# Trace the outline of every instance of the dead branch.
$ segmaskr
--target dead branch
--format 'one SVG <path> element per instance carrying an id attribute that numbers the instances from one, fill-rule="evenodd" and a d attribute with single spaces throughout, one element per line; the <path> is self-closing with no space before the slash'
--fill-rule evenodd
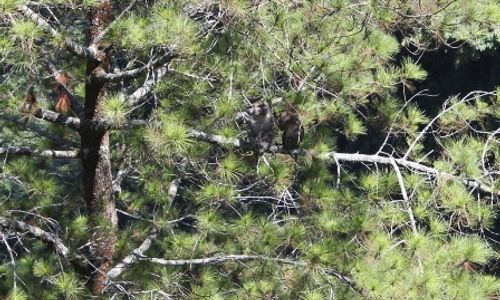
<path id="1" fill-rule="evenodd" d="M 15 155 L 36 156 L 43 157 L 47 157 L 67 159 L 73 159 L 80 158 L 80 150 L 37 150 L 26 147 L 0 147 L 0 154 Z"/>
<path id="2" fill-rule="evenodd" d="M 54 234 L 48 232 L 38 227 L 28 224 L 24 222 L 10 219 L 0 218 L 0 227 L 7 229 L 12 229 L 18 232 L 26 232 L 35 237 L 40 239 L 43 242 L 47 244 L 51 247 L 62 257 L 67 258 L 70 253 L 69 248 L 63 243 L 61 239 Z"/>

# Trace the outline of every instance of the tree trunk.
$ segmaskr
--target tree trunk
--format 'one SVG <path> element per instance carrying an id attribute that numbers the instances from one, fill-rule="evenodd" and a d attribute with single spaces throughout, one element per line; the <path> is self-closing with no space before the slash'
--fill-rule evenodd
<path id="1" fill-rule="evenodd" d="M 115 207 L 115 201 L 112 191 L 112 179 L 109 140 L 109 133 L 104 127 L 99 125 L 102 120 L 101 110 L 106 94 L 107 84 L 97 79 L 94 75 L 96 69 L 100 68 L 107 70 L 110 62 L 104 53 L 98 60 L 88 58 L 86 72 L 84 114 L 82 125 L 80 132 L 82 156 L 82 192 L 85 201 L 90 222 L 91 234 L 89 256 L 90 267 L 88 273 L 90 277 L 89 286 L 94 295 L 102 294 L 104 287 L 105 274 L 111 266 L 116 240 L 117 217 Z M 90 32 L 89 37 L 91 42 L 105 28 L 109 25 L 111 18 L 111 7 L 108 0 L 104 0 L 92 9 L 90 16 Z"/>

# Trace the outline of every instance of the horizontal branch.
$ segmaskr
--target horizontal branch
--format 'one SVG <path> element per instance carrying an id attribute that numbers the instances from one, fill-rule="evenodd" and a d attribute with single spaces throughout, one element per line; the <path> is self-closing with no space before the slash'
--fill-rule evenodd
<path id="1" fill-rule="evenodd" d="M 362 162 L 377 163 L 391 165 L 393 160 L 398 165 L 415 171 L 419 171 L 437 177 L 451 178 L 462 181 L 468 188 L 476 189 L 482 192 L 495 195 L 500 197 L 500 191 L 496 191 L 491 187 L 484 184 L 477 180 L 464 178 L 445 172 L 440 171 L 434 168 L 426 166 L 426 165 L 408 160 L 382 156 L 378 155 L 372 155 L 353 153 L 345 153 L 327 152 L 329 153 L 313 154 L 313 157 L 323 160 L 345 161 L 352 162 Z M 190 130 L 190 135 L 198 140 L 215 144 L 224 147 L 233 146 L 238 147 L 242 147 L 244 144 L 243 140 L 226 138 L 222 136 L 205 133 L 200 131 Z M 297 149 L 291 152 L 297 155 L 306 155 L 308 152 L 302 149 Z M 270 151 L 275 153 L 281 151 L 279 146 L 272 146 Z"/>
<path id="2" fill-rule="evenodd" d="M 80 124 L 81 122 L 79 118 L 75 117 L 70 117 L 59 113 L 44 109 L 38 109 L 34 114 L 35 117 L 57 124 L 66 126 L 70 128 L 78 131 L 80 128 Z"/>
<path id="3" fill-rule="evenodd" d="M 261 255 L 227 255 L 225 256 L 218 256 L 196 259 L 181 259 L 173 260 L 158 258 L 151 258 L 141 257 L 140 261 L 146 261 L 165 266 L 181 266 L 204 265 L 210 265 L 221 264 L 230 261 L 242 262 L 245 261 L 264 261 L 306 268 L 311 266 L 305 262 L 288 259 L 270 257 Z M 354 280 L 348 277 L 337 270 L 332 268 L 320 268 L 320 270 L 327 274 L 335 277 L 359 293 L 364 296 L 368 293 L 356 284 Z"/>
<path id="4" fill-rule="evenodd" d="M 63 37 L 63 35 L 52 27 L 44 18 L 24 4 L 19 9 L 25 16 L 29 18 L 36 23 L 41 27 L 49 32 L 53 37 L 63 39 L 66 46 L 69 50 L 77 55 L 84 57 L 91 57 L 97 59 L 98 56 L 95 50 L 90 48 L 84 47 L 78 44 L 68 37 Z"/>
<path id="5" fill-rule="evenodd" d="M 470 188 L 477 189 L 482 192 L 495 195 L 500 196 L 500 191 L 496 191 L 492 188 L 476 180 L 463 178 L 453 175 L 449 173 L 440 171 L 434 168 L 418 163 L 404 159 L 401 159 L 376 155 L 372 155 L 353 153 L 355 154 L 347 153 L 340 153 L 330 152 L 316 155 L 317 159 L 327 160 L 329 159 L 337 161 L 362 162 L 379 163 L 381 164 L 392 165 L 392 160 L 398 165 L 414 171 L 418 171 L 438 177 L 451 178 L 462 181 L 467 186 Z"/>
<path id="6" fill-rule="evenodd" d="M 240 147 L 242 145 L 242 141 L 238 139 L 234 138 L 227 138 L 219 135 L 215 135 L 195 130 L 190 129 L 189 132 L 189 136 L 198 140 L 214 144 L 222 145 L 227 146 L 231 145 L 236 147 Z"/>
<path id="7" fill-rule="evenodd" d="M 0 227 L 7 229 L 12 229 L 18 232 L 27 232 L 34 237 L 38 238 L 43 242 L 47 244 L 55 250 L 57 254 L 65 258 L 69 256 L 70 252 L 68 248 L 64 244 L 60 238 L 55 235 L 44 230 L 38 227 L 28 224 L 24 222 L 10 219 L 0 218 Z"/>
<path id="8" fill-rule="evenodd" d="M 55 135 L 51 132 L 42 127 L 35 124 L 23 121 L 20 117 L 15 115 L 2 113 L 0 115 L 0 119 L 16 124 L 25 128 L 29 132 L 48 139 L 60 145 L 63 145 L 77 147 L 78 145 L 71 141 L 65 140 Z"/>
<path id="9" fill-rule="evenodd" d="M 80 150 L 37 150 L 26 147 L 0 147 L 0 155 L 8 154 L 9 155 L 19 155 L 32 156 L 47 157 L 67 159 L 74 159 L 80 157 Z"/>

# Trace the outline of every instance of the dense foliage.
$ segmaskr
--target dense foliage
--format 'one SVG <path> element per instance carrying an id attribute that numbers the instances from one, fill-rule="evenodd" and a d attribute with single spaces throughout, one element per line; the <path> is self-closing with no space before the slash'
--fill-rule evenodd
<path id="1" fill-rule="evenodd" d="M 0 228 L 0 298 L 87 299 L 92 291 L 87 285 L 90 275 L 79 270 L 74 260 L 84 260 L 95 229 L 117 233 L 111 269 L 136 249 L 136 254 L 117 276 L 109 274 L 103 297 L 215 299 L 488 299 L 500 296 L 498 273 L 498 201 L 500 194 L 500 98 L 496 85 L 485 90 L 457 90 L 432 84 L 437 81 L 447 85 L 445 78 L 438 78 L 420 62 L 433 52 L 445 57 L 454 49 L 461 49 L 451 70 L 497 52 L 500 39 L 500 4 L 497 0 L 415 1 L 272 0 L 138 1 L 42 1 L 0 0 L 1 20 L 0 59 Z M 60 120 L 65 117 L 84 120 L 73 103 L 69 111 L 61 111 L 54 104 L 62 99 L 61 85 L 71 91 L 76 102 L 86 106 L 89 93 L 89 60 L 72 50 L 71 41 L 87 48 L 93 24 L 88 12 L 96 8 L 103 9 L 110 2 L 114 20 L 96 44 L 110 60 L 109 76 L 104 95 L 96 107 L 110 135 L 110 156 L 113 174 L 113 196 L 118 214 L 118 228 L 89 216 L 89 208 L 82 197 L 81 161 L 85 155 L 78 132 Z M 263 99 L 271 105 L 277 125 L 280 114 L 292 107 L 306 132 L 299 148 L 290 153 L 281 149 L 282 133 L 275 125 L 273 146 L 264 155 L 255 155 L 246 132 L 254 99 Z M 41 109 L 62 114 L 51 123 L 25 102 L 31 86 Z M 20 225 L 33 226 L 60 240 L 71 254 L 61 255 L 58 246 Z M 482 77 L 500 87 L 500 71 L 464 75 Z M 60 157 L 67 149 L 81 154 L 69 157 Z M 467 86 L 468 82 L 452 82 L 450 86 Z M 138 73 L 122 75 L 131 68 Z"/>

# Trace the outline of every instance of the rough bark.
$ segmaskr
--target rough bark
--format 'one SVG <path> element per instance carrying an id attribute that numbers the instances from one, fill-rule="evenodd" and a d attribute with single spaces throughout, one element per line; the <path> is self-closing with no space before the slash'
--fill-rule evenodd
<path id="1" fill-rule="evenodd" d="M 84 111 L 83 121 L 80 129 L 82 161 L 82 190 L 93 232 L 90 242 L 89 255 L 90 266 L 89 273 L 90 278 L 89 285 L 93 294 L 98 295 L 103 294 L 105 275 L 111 265 L 116 241 L 117 219 L 114 196 L 112 190 L 112 179 L 109 144 L 109 132 L 102 126 L 98 125 L 102 119 L 101 110 L 107 87 L 106 83 L 94 76 L 100 70 L 107 70 L 109 66 L 109 61 L 104 52 L 98 58 L 88 57 L 87 62 Z M 110 24 L 111 6 L 108 0 L 104 0 L 92 9 L 89 17 L 91 26 L 89 37 L 91 41 Z"/>

